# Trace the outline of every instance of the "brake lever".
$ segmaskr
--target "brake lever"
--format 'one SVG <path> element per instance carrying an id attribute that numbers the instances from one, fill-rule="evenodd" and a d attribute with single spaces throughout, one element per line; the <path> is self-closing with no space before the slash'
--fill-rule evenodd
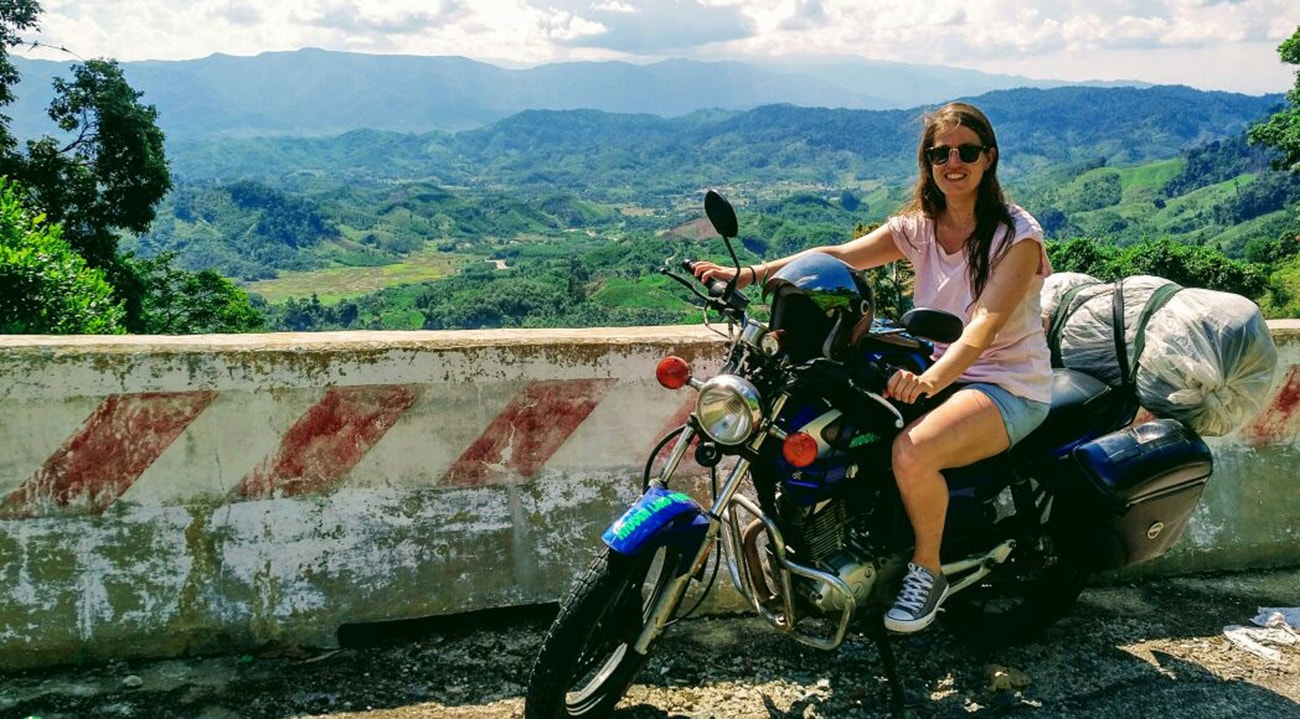
<path id="1" fill-rule="evenodd" d="M 697 283 L 687 279 L 669 270 L 666 266 L 659 269 L 660 273 L 678 282 L 686 287 L 697 297 L 710 306 L 713 304 L 713 300 L 698 289 Z"/>
<path id="2" fill-rule="evenodd" d="M 856 375 L 847 367 L 824 358 L 818 358 L 809 362 L 800 369 L 836 386 L 847 390 L 859 399 L 874 403 L 884 410 L 892 417 L 895 428 L 902 429 L 906 423 L 903 413 L 881 393 L 863 385 L 870 379 Z"/>

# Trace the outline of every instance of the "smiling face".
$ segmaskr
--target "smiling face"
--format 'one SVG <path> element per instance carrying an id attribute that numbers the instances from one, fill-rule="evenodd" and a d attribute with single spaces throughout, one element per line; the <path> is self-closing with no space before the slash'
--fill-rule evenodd
<path id="1" fill-rule="evenodd" d="M 974 130 L 963 125 L 954 125 L 935 133 L 929 148 L 941 147 L 954 148 L 948 152 L 947 160 L 942 164 L 929 163 L 929 170 L 934 183 L 950 203 L 960 198 L 973 202 L 980 184 L 986 171 L 993 163 L 997 150 L 991 147 L 984 150 L 971 162 L 964 162 L 958 149 L 963 145 L 985 146 L 985 142 Z"/>
<path id="2" fill-rule="evenodd" d="M 912 200 L 904 210 L 921 212 L 930 217 L 937 217 L 953 202 L 963 206 L 973 206 L 988 219 L 1005 214 L 1005 199 L 996 173 L 1000 158 L 997 139 L 989 120 L 978 108 L 963 102 L 953 102 L 924 117 L 925 124 L 916 154 L 919 172 Z M 952 148 L 946 154 L 938 148 Z"/>

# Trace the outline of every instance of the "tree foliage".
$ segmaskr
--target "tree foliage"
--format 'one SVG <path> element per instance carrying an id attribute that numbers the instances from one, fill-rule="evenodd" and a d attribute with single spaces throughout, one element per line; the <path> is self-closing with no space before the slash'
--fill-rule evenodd
<path id="1" fill-rule="evenodd" d="M 41 6 L 34 0 L 0 0 L 0 108 L 7 106 L 15 99 L 13 89 L 20 79 L 18 70 L 9 59 L 9 48 L 23 44 L 21 33 L 35 27 Z M 9 154 L 17 144 L 9 129 L 9 116 L 0 115 L 0 154 Z"/>
<path id="2" fill-rule="evenodd" d="M 1108 168 L 1093 171 L 1080 178 L 1075 184 L 1074 192 L 1069 197 L 1069 201 L 1064 203 L 1060 209 L 1067 213 L 1091 211 L 1109 207 L 1119 204 L 1122 198 L 1122 188 L 1120 175 L 1117 171 Z"/>
<path id="3" fill-rule="evenodd" d="M 141 93 L 131 88 L 115 60 L 94 59 L 73 65 L 70 76 L 53 79 L 54 98 L 48 111 L 58 133 L 28 140 L 22 148 L 10 131 L 8 118 L 0 115 L 0 174 L 14 184 L 6 186 L 8 201 L 33 208 L 57 228 L 46 235 L 26 231 L 24 244 L 6 250 L 6 302 L 37 312 L 29 322 L 4 320 L 4 331 L 115 331 L 123 326 L 130 331 L 173 333 L 253 330 L 261 327 L 261 320 L 245 294 L 215 272 L 190 272 L 170 267 L 171 256 L 141 261 L 118 251 L 121 233 L 141 234 L 151 227 L 158 204 L 173 186 L 156 109 L 141 102 Z M 0 108 L 10 103 L 20 75 L 8 56 L 8 50 L 23 43 L 22 33 L 36 28 L 41 6 L 34 0 L 0 0 Z M 31 262 L 46 258 L 51 266 L 42 271 Z M 103 312 L 99 319 L 86 316 L 89 311 Z M 102 295 L 106 287 L 111 291 L 111 299 Z"/>
<path id="4" fill-rule="evenodd" d="M 1276 151 L 1266 146 L 1250 145 L 1247 136 L 1243 134 L 1191 148 L 1183 154 L 1185 160 L 1182 170 L 1164 184 L 1159 193 L 1164 199 L 1174 198 L 1204 187 L 1231 180 L 1245 174 L 1259 174 L 1277 159 Z"/>
<path id="5" fill-rule="evenodd" d="M 1288 106 L 1270 117 L 1267 121 L 1250 128 L 1248 137 L 1252 142 L 1271 146 L 1281 151 L 1282 157 L 1276 162 L 1279 168 L 1296 168 L 1300 163 L 1300 70 L 1296 71 L 1296 84 L 1286 95 Z M 1278 49 L 1282 62 L 1291 65 L 1300 65 L 1300 26 L 1293 35 L 1282 43 Z"/>
<path id="6" fill-rule="evenodd" d="M 90 267 L 61 237 L 60 227 L 43 223 L 43 218 L 30 216 L 20 203 L 11 185 L 0 179 L 0 334 L 98 334 L 121 333 L 124 312 L 120 302 L 114 299 L 112 287 L 106 282 L 102 270 Z"/>
<path id="7" fill-rule="evenodd" d="M 1146 241 L 1124 247 L 1101 243 L 1085 237 L 1061 243 L 1049 243 L 1048 254 L 1055 271 L 1084 273 L 1102 280 L 1113 280 L 1136 275 L 1150 275 L 1167 279 L 1186 287 L 1196 287 L 1234 293 L 1253 299 L 1261 296 L 1269 286 L 1268 274 L 1262 266 L 1229 258 L 1215 248 L 1176 243 L 1168 240 Z"/>
<path id="8" fill-rule="evenodd" d="M 118 231 L 145 232 L 154 218 L 155 207 L 172 185 L 165 157 L 163 132 L 156 126 L 157 109 L 139 103 L 140 93 L 130 87 L 115 61 L 93 60 L 73 67 L 73 79 L 55 78 L 56 95 L 49 114 L 67 138 L 48 136 L 28 141 L 25 153 L 11 153 L 0 159 L 0 169 L 27 189 L 32 203 L 61 225 L 70 244 L 94 266 L 108 265 L 116 257 Z"/>
<path id="9" fill-rule="evenodd" d="M 194 272 L 182 270 L 173 266 L 171 255 L 166 253 L 155 258 L 140 260 L 130 259 L 144 289 L 143 332 L 150 334 L 174 334 L 260 331 L 264 329 L 264 319 L 245 293 L 228 280 L 211 270 Z"/>

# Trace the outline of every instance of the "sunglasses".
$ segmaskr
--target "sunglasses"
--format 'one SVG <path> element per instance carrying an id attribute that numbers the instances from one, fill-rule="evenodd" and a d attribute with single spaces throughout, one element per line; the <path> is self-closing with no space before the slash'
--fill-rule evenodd
<path id="1" fill-rule="evenodd" d="M 979 157 L 981 153 L 988 149 L 985 145 L 967 144 L 960 145 L 954 148 L 947 145 L 940 145 L 929 148 L 925 151 L 925 155 L 932 165 L 944 165 L 950 160 L 952 150 L 956 150 L 960 161 L 967 164 L 975 162 Z"/>

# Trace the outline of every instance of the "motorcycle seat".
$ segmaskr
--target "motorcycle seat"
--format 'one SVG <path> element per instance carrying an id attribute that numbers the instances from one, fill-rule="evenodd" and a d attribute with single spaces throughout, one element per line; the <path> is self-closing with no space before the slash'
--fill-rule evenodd
<path id="1" fill-rule="evenodd" d="M 1000 488 L 989 483 L 990 478 L 996 477 L 1005 482 L 1012 474 L 1011 469 L 1016 459 L 1034 454 L 1040 456 L 1062 450 L 1095 438 L 1130 422 L 1137 407 L 1124 393 L 1083 372 L 1064 368 L 1053 369 L 1050 410 L 1047 419 L 1011 451 L 1003 452 L 967 466 L 943 471 L 951 492 L 959 494 L 977 488 L 982 493 Z"/>
<path id="2" fill-rule="evenodd" d="M 1080 443 L 1109 432 L 1131 421 L 1136 411 L 1136 405 L 1129 393 L 1111 387 L 1104 382 L 1086 373 L 1066 368 L 1055 368 L 1053 372 L 1050 411 L 1044 422 L 1016 446 L 1014 454 L 1050 452 Z"/>

